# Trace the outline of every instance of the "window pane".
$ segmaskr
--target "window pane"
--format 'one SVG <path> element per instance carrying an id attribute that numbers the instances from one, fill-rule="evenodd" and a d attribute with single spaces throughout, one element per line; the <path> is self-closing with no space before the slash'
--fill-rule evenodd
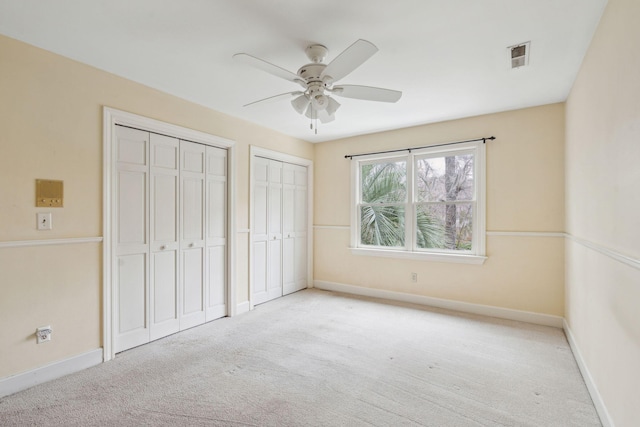
<path id="1" fill-rule="evenodd" d="M 365 203 L 392 203 L 405 202 L 407 193 L 406 188 L 406 161 L 399 161 L 397 162 L 389 162 L 370 164 L 365 164 L 360 166 L 361 178 L 361 200 Z"/>
<path id="2" fill-rule="evenodd" d="M 474 159 L 472 154 L 465 154 L 442 157 L 420 159 L 416 161 L 416 181 L 415 185 L 419 201 L 442 201 L 473 200 L 474 196 L 474 190 L 473 163 Z"/>
<path id="3" fill-rule="evenodd" d="M 390 205 L 382 206 L 370 205 L 360 206 L 361 230 L 361 244 L 366 245 L 393 247 L 404 247 L 405 226 L 404 221 L 405 209 L 404 205 Z"/>
<path id="4" fill-rule="evenodd" d="M 471 203 L 462 203 L 458 204 L 417 205 L 416 209 L 416 229 L 417 247 L 422 248 L 458 250 L 472 250 L 472 240 L 473 206 Z"/>

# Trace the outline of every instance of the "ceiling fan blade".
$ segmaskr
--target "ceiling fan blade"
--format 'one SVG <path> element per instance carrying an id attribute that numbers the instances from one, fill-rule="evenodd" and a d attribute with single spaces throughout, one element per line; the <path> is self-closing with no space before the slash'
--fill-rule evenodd
<path id="1" fill-rule="evenodd" d="M 301 79 L 295 74 L 285 69 L 253 56 L 245 53 L 239 53 L 234 55 L 233 54 L 233 59 L 245 64 L 262 70 L 277 77 L 283 78 L 283 79 L 297 83 L 300 83 Z"/>
<path id="2" fill-rule="evenodd" d="M 293 92 L 289 92 L 276 95 L 262 99 L 243 105 L 243 107 L 245 107 L 253 105 L 257 103 L 272 101 L 274 101 L 286 96 L 292 96 L 301 95 L 304 93 L 299 91 L 295 91 Z"/>
<path id="3" fill-rule="evenodd" d="M 374 101 L 383 102 L 388 102 L 393 103 L 398 101 L 402 96 L 402 92 L 400 91 L 374 87 L 355 85 L 341 85 L 333 88 L 332 93 L 334 95 L 350 98 Z"/>
<path id="4" fill-rule="evenodd" d="M 377 47 L 371 43 L 365 40 L 359 39 L 341 53 L 328 64 L 322 73 L 321 77 L 330 76 L 334 82 L 339 80 L 349 74 L 367 60 L 378 51 Z"/>

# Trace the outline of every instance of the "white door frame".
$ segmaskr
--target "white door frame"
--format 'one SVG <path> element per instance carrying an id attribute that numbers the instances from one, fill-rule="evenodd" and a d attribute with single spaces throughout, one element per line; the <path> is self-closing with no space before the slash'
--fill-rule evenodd
<path id="1" fill-rule="evenodd" d="M 227 299 L 226 303 L 228 316 L 234 316 L 236 311 L 235 254 L 236 243 L 235 208 L 236 181 L 235 160 L 235 142 L 231 140 L 194 130 L 148 118 L 108 107 L 104 107 L 103 114 L 103 270 L 103 360 L 108 361 L 115 357 L 114 335 L 113 330 L 116 306 L 113 300 L 114 294 L 112 287 L 112 271 L 114 239 L 112 224 L 113 191 L 115 174 L 114 150 L 116 146 L 115 140 L 116 136 L 115 125 L 121 125 L 162 134 L 227 150 L 227 249 L 227 287 L 226 291 Z"/>
<path id="2" fill-rule="evenodd" d="M 314 243 L 313 228 L 313 161 L 311 160 L 252 145 L 250 145 L 250 153 L 249 180 L 250 184 L 249 205 L 249 244 L 250 248 L 249 253 L 249 298 L 250 310 L 254 309 L 253 296 L 253 288 L 254 284 L 253 271 L 253 261 L 254 257 L 253 246 L 253 232 L 254 228 L 253 219 L 254 187 L 254 161 L 255 157 L 260 157 L 307 167 L 307 275 L 307 288 L 313 287 L 313 241 Z"/>

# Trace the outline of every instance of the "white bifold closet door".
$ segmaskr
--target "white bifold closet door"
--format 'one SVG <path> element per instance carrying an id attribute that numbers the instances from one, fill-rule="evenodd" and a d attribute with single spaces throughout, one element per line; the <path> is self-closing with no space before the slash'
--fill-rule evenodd
<path id="1" fill-rule="evenodd" d="M 178 224 L 179 212 L 179 140 L 156 134 L 150 134 L 150 213 L 149 217 L 150 233 L 150 285 L 149 289 L 150 299 L 149 309 L 150 321 L 150 341 L 180 331 L 180 324 L 178 308 L 179 234 Z"/>
<path id="2" fill-rule="evenodd" d="M 252 300 L 253 304 L 259 304 L 307 287 L 307 183 L 307 171 L 306 167 L 258 157 L 254 157 L 253 166 L 253 227 Z"/>
<path id="3" fill-rule="evenodd" d="M 115 196 L 114 219 L 116 263 L 114 269 L 116 352 L 139 345 L 226 315 L 226 150 L 134 129 L 117 127 Z"/>
<path id="4" fill-rule="evenodd" d="M 302 289 L 307 288 L 307 167 L 285 163 L 283 163 L 283 198 L 282 202 L 283 246 L 283 294 L 288 294 Z"/>
<path id="5" fill-rule="evenodd" d="M 227 298 L 227 273 L 226 269 L 227 261 L 227 180 L 227 150 L 213 147 L 206 147 L 206 187 L 207 191 L 205 215 L 206 221 L 206 243 L 205 262 L 207 268 L 205 302 L 205 321 L 210 321 L 225 316 L 227 312 L 226 304 Z"/>
<path id="6" fill-rule="evenodd" d="M 187 328 L 204 323 L 205 317 L 204 296 L 205 270 L 204 266 L 205 230 L 204 214 L 205 202 L 205 146 L 183 141 L 180 146 L 181 162 L 181 242 L 180 246 L 181 262 L 181 279 L 182 303 L 180 308 L 181 324 L 181 329 Z"/>

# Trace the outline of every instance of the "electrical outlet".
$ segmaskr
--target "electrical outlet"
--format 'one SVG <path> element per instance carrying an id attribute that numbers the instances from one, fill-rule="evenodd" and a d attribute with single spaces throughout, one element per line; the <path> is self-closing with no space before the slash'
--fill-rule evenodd
<path id="1" fill-rule="evenodd" d="M 52 330 L 51 326 L 46 326 L 42 327 L 38 327 L 36 331 L 37 342 L 38 344 L 46 342 L 51 341 L 52 334 Z"/>
<path id="2" fill-rule="evenodd" d="M 416 283 L 417 281 L 418 276 L 417 273 L 412 273 L 412 282 Z"/>

